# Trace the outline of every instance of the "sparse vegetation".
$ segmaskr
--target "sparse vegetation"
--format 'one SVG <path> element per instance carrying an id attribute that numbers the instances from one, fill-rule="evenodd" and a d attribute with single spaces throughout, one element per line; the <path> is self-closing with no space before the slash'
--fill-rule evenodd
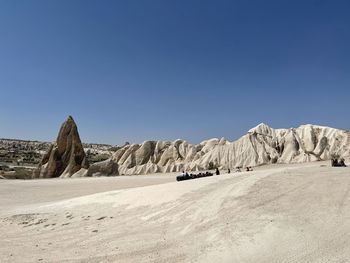
<path id="1" fill-rule="evenodd" d="M 51 142 L 28 141 L 12 139 L 0 139 L 0 171 L 4 171 L 7 177 L 15 178 L 16 176 L 24 179 L 27 177 L 27 173 L 25 170 L 11 171 L 9 167 L 13 166 L 22 167 L 37 167 L 44 155 L 44 153 L 48 151 L 52 144 Z M 93 163 L 103 161 L 109 158 L 111 153 L 110 149 L 113 148 L 111 145 L 103 144 L 90 144 L 83 144 L 84 149 L 86 152 L 87 159 L 89 163 Z M 118 145 L 114 147 L 118 150 Z M 8 174 L 6 172 L 12 172 Z"/>
<path id="2" fill-rule="evenodd" d="M 11 179 L 31 179 L 32 177 L 33 169 L 29 168 L 21 167 L 16 167 L 12 168 L 9 168 L 7 171 L 1 170 L 0 173 L 4 178 Z"/>
<path id="3" fill-rule="evenodd" d="M 108 149 L 110 151 L 115 152 L 122 148 L 123 147 L 118 146 L 114 146 Z"/>

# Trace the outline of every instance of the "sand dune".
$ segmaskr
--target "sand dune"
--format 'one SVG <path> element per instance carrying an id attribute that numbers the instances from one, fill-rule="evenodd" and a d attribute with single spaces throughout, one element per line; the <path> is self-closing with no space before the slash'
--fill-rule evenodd
<path id="1" fill-rule="evenodd" d="M 316 162 L 305 164 L 265 166 L 253 172 L 246 172 L 216 176 L 181 182 L 163 183 L 174 178 L 166 177 L 163 182 L 152 176 L 154 185 L 145 186 L 143 177 L 96 178 L 73 179 L 67 183 L 54 179 L 48 180 L 20 181 L 15 182 L 10 186 L 6 180 L 0 181 L 1 232 L 0 249 L 0 262 L 209 262 L 347 262 L 350 256 L 350 168 L 331 168 L 328 163 Z M 118 179 L 126 180 L 130 178 L 130 182 L 120 181 L 119 187 L 112 191 L 111 182 L 118 184 Z M 28 192 L 21 195 L 9 194 L 15 190 Z M 53 188 L 62 193 L 61 197 L 52 194 Z M 27 201 L 31 192 L 34 196 L 33 200 Z"/>

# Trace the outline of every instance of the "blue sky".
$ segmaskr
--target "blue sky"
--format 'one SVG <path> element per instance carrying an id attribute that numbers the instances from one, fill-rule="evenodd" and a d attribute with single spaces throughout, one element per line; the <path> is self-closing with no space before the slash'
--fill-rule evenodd
<path id="1" fill-rule="evenodd" d="M 310 123 L 350 129 L 349 111 L 350 85 L 350 1 L 330 1 L 315 0 L 299 1 L 270 0 L 190 1 L 168 1 L 164 0 L 138 1 L 70 1 L 66 0 L 48 1 L 0 1 L 0 137 L 45 140 L 54 140 L 62 123 L 69 114 L 75 118 L 83 141 L 117 144 L 127 141 L 140 142 L 150 139 L 172 139 L 182 138 L 194 143 L 213 137 L 225 137 L 232 140 L 242 135 L 250 128 L 263 121 L 275 128 L 285 128 Z"/>

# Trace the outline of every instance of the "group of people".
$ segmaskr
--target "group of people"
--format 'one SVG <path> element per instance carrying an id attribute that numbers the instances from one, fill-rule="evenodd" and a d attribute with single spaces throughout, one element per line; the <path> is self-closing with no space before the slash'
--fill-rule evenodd
<path id="1" fill-rule="evenodd" d="M 346 167 L 345 161 L 344 158 L 339 159 L 337 158 L 332 158 L 331 161 L 331 166 L 334 167 Z"/>
<path id="2" fill-rule="evenodd" d="M 203 171 L 203 173 L 201 172 L 197 174 L 190 173 L 190 174 L 187 172 L 184 172 L 183 170 L 182 174 L 176 177 L 177 181 L 181 181 L 186 180 L 200 178 L 209 176 L 213 176 L 213 173 L 208 172 L 208 171 L 204 173 Z"/>
<path id="3" fill-rule="evenodd" d="M 240 172 L 243 170 L 240 170 L 244 168 L 243 167 L 239 167 L 239 166 L 234 169 L 236 169 L 235 172 Z M 252 167 L 251 166 L 247 166 L 245 169 L 245 171 L 253 171 Z M 231 172 L 229 168 L 228 171 L 229 174 Z"/>
<path id="4" fill-rule="evenodd" d="M 205 173 L 203 172 L 199 172 L 198 174 L 190 173 L 183 171 L 182 170 L 182 174 L 176 177 L 177 181 L 181 181 L 186 180 L 200 178 L 209 176 L 213 176 L 213 173 L 206 171 Z M 215 174 L 218 175 L 220 175 L 220 171 L 217 167 L 215 170 Z M 243 167 L 236 167 L 236 172 L 241 172 L 241 168 Z M 246 171 L 253 171 L 252 167 L 246 167 Z M 230 174 L 231 172 L 231 171 L 228 167 L 227 173 Z"/>
<path id="5" fill-rule="evenodd" d="M 252 167 L 250 165 L 248 168 L 247 166 L 245 170 L 248 171 L 253 171 Z M 215 174 L 218 175 L 220 175 L 220 172 L 218 168 L 216 168 Z M 236 167 L 236 172 L 241 172 L 241 168 L 243 167 Z M 230 168 L 228 168 L 227 173 L 230 174 L 231 172 Z"/>

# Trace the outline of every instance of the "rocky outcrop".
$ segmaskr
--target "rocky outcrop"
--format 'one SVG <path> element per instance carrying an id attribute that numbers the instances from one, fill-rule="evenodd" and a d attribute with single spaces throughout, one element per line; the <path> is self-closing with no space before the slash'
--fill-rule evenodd
<path id="1" fill-rule="evenodd" d="M 83 176 L 104 176 L 119 175 L 118 170 L 118 164 L 111 159 L 109 159 L 104 161 L 92 164 L 85 175 Z"/>
<path id="2" fill-rule="evenodd" d="M 44 156 L 37 170 L 34 172 L 33 177 L 35 178 L 72 177 L 76 173 L 83 176 L 87 174 L 79 170 L 83 169 L 87 169 L 89 166 L 85 154 L 83 146 L 80 139 L 77 127 L 72 117 L 70 115 L 67 120 L 63 123 L 60 129 L 57 139 L 55 143 L 51 145 L 48 151 Z"/>
<path id="3" fill-rule="evenodd" d="M 298 128 L 282 129 L 274 129 L 264 124 L 259 124 L 245 135 L 233 142 L 229 142 L 223 138 L 219 139 L 214 138 L 203 142 L 197 145 L 190 144 L 183 140 L 177 140 L 173 142 L 167 141 L 147 141 L 141 144 L 126 145 L 118 149 L 111 158 L 103 163 L 96 163 L 89 174 L 118 174 L 122 175 L 143 174 L 161 172 L 178 172 L 183 170 L 192 171 L 205 170 L 211 167 L 218 167 L 221 169 L 233 168 L 239 166 L 254 166 L 272 163 L 297 163 L 321 160 L 330 160 L 333 153 L 345 157 L 350 155 L 350 133 L 347 131 L 327 127 L 312 125 L 303 125 Z M 113 163 L 119 167 L 113 167 Z"/>
<path id="4" fill-rule="evenodd" d="M 215 138 L 196 144 L 191 144 L 183 140 L 169 141 L 146 141 L 141 144 L 126 144 L 122 146 L 115 147 L 115 151 L 109 159 L 93 164 L 89 167 L 79 136 L 77 128 L 72 117 L 69 117 L 61 128 L 56 142 L 51 145 L 41 162 L 33 177 L 38 178 L 67 177 L 98 176 L 124 175 L 174 172 L 207 170 L 214 167 L 221 169 L 233 169 L 238 166 L 254 166 L 272 163 L 297 163 L 321 160 L 330 160 L 333 154 L 342 157 L 350 157 L 350 132 L 333 128 L 313 125 L 303 125 L 297 128 L 283 129 L 274 129 L 264 124 L 260 124 L 247 132 L 248 133 L 235 141 L 230 142 L 223 138 L 219 139 Z"/>

